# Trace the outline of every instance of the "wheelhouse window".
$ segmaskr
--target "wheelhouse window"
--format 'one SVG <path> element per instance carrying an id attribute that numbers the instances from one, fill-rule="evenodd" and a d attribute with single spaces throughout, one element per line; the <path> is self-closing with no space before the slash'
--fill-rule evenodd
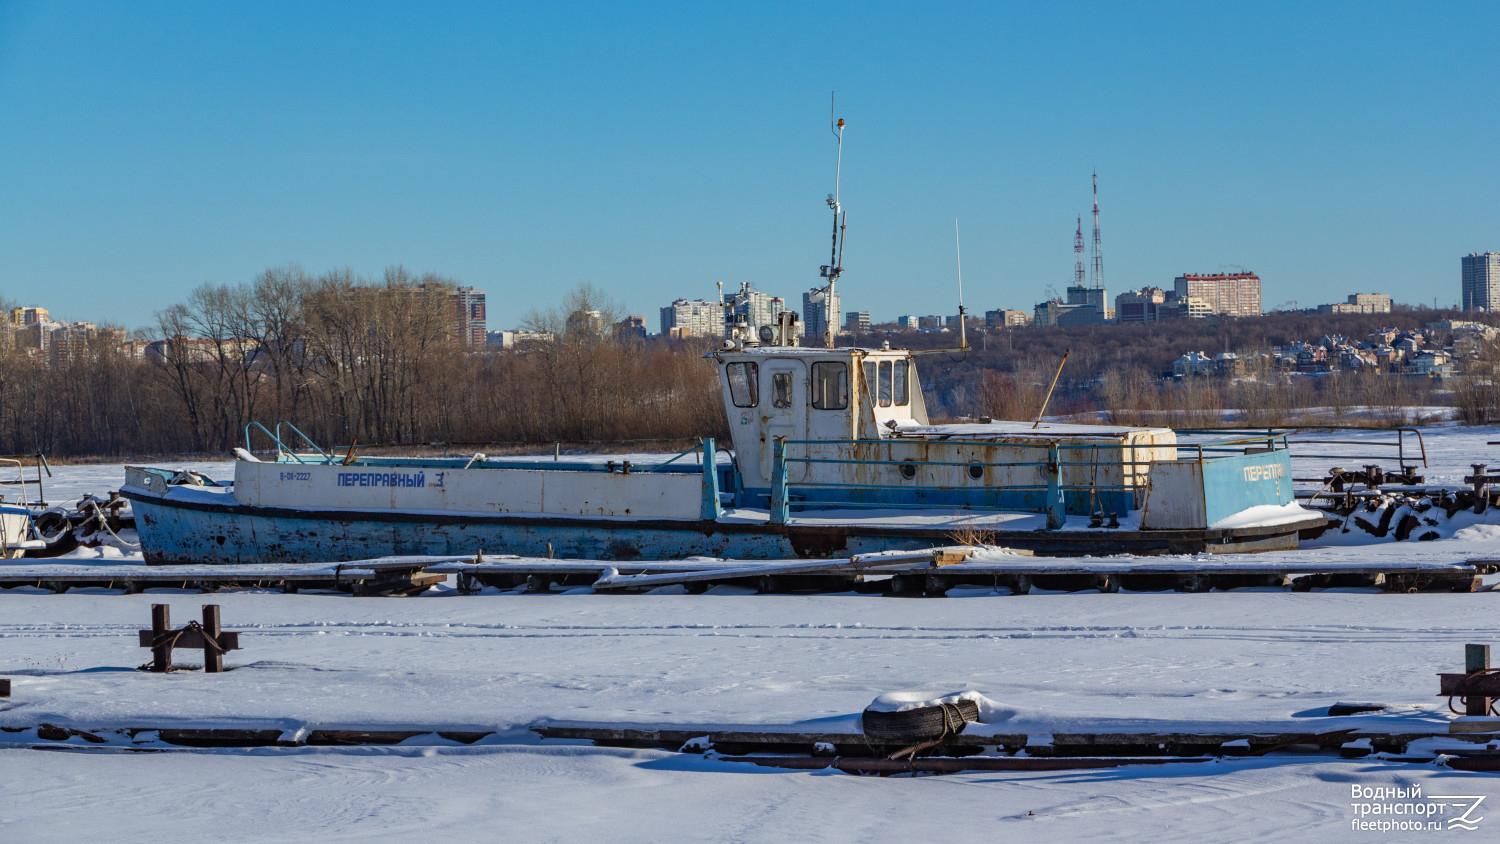
<path id="1" fill-rule="evenodd" d="M 731 399 L 735 407 L 745 408 L 757 407 L 758 402 L 758 364 L 754 362 L 727 363 L 726 369 Z"/>
<path id="2" fill-rule="evenodd" d="M 791 373 L 785 372 L 775 372 L 772 376 L 772 405 L 777 408 L 789 408 L 792 404 L 793 382 Z"/>
<path id="3" fill-rule="evenodd" d="M 893 362 L 893 387 L 892 392 L 895 406 L 907 406 L 910 402 L 908 372 L 909 362 L 905 360 L 898 360 Z"/>
<path id="4" fill-rule="evenodd" d="M 848 365 L 841 361 L 825 361 L 814 363 L 812 367 L 812 405 L 815 409 L 830 410 L 840 410 L 848 407 L 849 389 Z"/>

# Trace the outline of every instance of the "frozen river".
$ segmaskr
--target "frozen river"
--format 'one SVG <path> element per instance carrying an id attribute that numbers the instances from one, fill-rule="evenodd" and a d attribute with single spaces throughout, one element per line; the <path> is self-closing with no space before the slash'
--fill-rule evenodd
<path id="1" fill-rule="evenodd" d="M 1377 833 L 1356 829 L 1351 787 L 1421 786 L 1426 794 L 1483 794 L 1486 809 L 1500 803 L 1500 778 L 1424 764 L 1297 754 L 1118 770 L 880 778 L 753 768 L 688 754 L 539 741 L 526 727 L 543 719 L 701 726 L 745 724 L 857 730 L 856 716 L 877 694 L 909 688 L 936 696 L 970 688 L 993 700 L 976 734 L 1141 731 L 1317 731 L 1331 722 L 1321 715 L 1335 701 L 1376 701 L 1391 708 L 1360 723 L 1391 728 L 1443 730 L 1449 717 L 1434 674 L 1460 669 L 1466 642 L 1495 643 L 1498 593 L 1393 595 L 1357 590 L 977 596 L 922 600 L 846 595 L 751 595 L 725 588 L 703 596 L 458 595 L 446 586 L 409 600 L 273 593 L 44 594 L 25 589 L 0 590 L 0 675 L 13 679 L 13 697 L 1 704 L 0 746 L 0 839 L 8 841 L 155 840 L 166 809 L 177 837 L 277 841 L 458 840 L 895 840 L 899 839 L 1368 840 Z M 79 728 L 202 726 L 304 730 L 342 727 L 482 730 L 496 734 L 471 747 L 430 739 L 399 747 L 188 750 L 143 741 L 144 753 L 72 740 L 57 752 L 32 751 L 39 722 Z M 149 658 L 134 639 L 153 602 L 170 602 L 179 623 L 209 599 L 222 605 L 224 628 L 244 633 L 225 674 L 150 675 L 133 669 Z M 1301 550 L 1300 558 L 1500 557 L 1500 517 L 1491 512 L 1438 541 Z M 1430 479 L 1458 477 L 1485 457 L 1495 429 L 1430 431 Z M 109 491 L 112 466 L 58 468 L 48 497 Z M 193 466 L 219 478 L 227 463 Z"/>

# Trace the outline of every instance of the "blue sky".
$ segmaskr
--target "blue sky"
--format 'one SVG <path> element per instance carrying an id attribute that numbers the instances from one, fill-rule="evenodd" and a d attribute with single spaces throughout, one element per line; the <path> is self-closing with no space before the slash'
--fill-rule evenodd
<path id="1" fill-rule="evenodd" d="M 1106 285 L 1114 293 L 1192 273 L 1250 268 L 1262 276 L 1264 304 L 1334 302 L 1357 290 L 1447 306 L 1458 299 L 1460 255 L 1500 248 L 1500 53 L 1491 46 L 1500 16 L 1496 3 L 978 3 L 974 4 L 30 3 L 0 1 L 0 295 L 65 316 L 142 327 L 201 282 L 245 282 L 263 269 L 296 261 L 311 272 L 346 266 L 373 276 L 392 263 L 443 274 L 488 291 L 490 328 L 510 327 L 582 280 L 601 286 L 654 327 L 657 309 L 677 296 L 712 297 L 716 280 L 800 299 L 825 260 L 834 146 L 827 124 L 830 90 L 847 124 L 842 195 L 850 216 L 843 304 L 876 317 L 954 311 L 953 218 L 962 224 L 966 300 L 971 310 L 1029 307 L 1071 282 L 1075 217 L 1088 219 L 1090 170 L 1099 169 Z"/>

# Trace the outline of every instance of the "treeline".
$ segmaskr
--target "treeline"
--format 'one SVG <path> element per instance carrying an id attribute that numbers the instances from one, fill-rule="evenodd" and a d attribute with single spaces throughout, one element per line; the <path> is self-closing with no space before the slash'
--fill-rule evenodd
<path id="1" fill-rule="evenodd" d="M 675 342 L 615 333 L 620 308 L 587 284 L 568 293 L 554 309 L 531 313 L 524 327 L 557 338 L 497 354 L 474 354 L 457 342 L 453 281 L 396 267 L 371 280 L 340 270 L 315 276 L 288 266 L 267 271 L 244 285 L 205 285 L 158 315 L 161 354 L 133 357 L 105 340 L 52 361 L 20 353 L 0 354 L 0 453 L 116 457 L 168 454 L 222 454 L 243 442 L 246 423 L 290 421 L 321 446 L 591 442 L 679 440 L 727 434 L 714 365 L 703 357 L 715 341 Z M 935 419 L 982 415 L 1003 419 L 1031 419 L 1038 413 L 1065 350 L 1072 350 L 1047 411 L 1133 424 L 1203 427 L 1230 422 L 1260 426 L 1317 421 L 1305 409 L 1323 408 L 1326 417 L 1393 425 L 1420 421 L 1422 406 L 1455 406 L 1471 425 L 1500 421 L 1500 351 L 1492 347 L 1459 378 L 1443 382 L 1372 373 L 1296 379 L 1268 372 L 1253 380 L 1195 378 L 1173 383 L 1159 376 L 1186 351 L 1251 353 L 1335 333 L 1356 339 L 1384 326 L 1416 327 L 1444 317 L 1473 318 L 1473 314 L 1432 311 L 1372 315 L 1274 314 L 1251 319 L 970 333 L 971 351 L 922 355 L 920 365 L 928 406 Z M 857 338 L 861 343 L 934 348 L 957 345 L 954 334 L 903 334 Z"/>
<path id="2" fill-rule="evenodd" d="M 1332 377 L 1288 378 L 1260 372 L 1258 381 L 1195 379 L 1172 384 L 1161 377 L 1182 354 L 1232 352 L 1246 358 L 1298 340 L 1315 342 L 1325 335 L 1346 337 L 1356 343 L 1382 327 L 1418 328 L 1446 318 L 1500 325 L 1500 315 L 1421 309 L 1402 309 L 1382 314 L 1273 313 L 1254 318 L 1186 320 L 1149 324 L 1112 324 L 1058 328 L 1025 328 L 969 333 L 970 352 L 923 356 L 921 366 L 929 407 L 943 416 L 989 415 L 995 418 L 1033 418 L 1066 352 L 1067 356 L 1048 414 L 1103 412 L 1120 422 L 1153 420 L 1153 424 L 1196 426 L 1221 417 L 1224 410 L 1241 410 L 1258 424 L 1292 424 L 1304 418 L 1306 408 L 1360 409 L 1365 420 L 1415 421 L 1414 408 L 1433 405 L 1458 407 L 1462 419 L 1474 425 L 1500 419 L 1491 373 L 1496 350 L 1487 350 L 1484 362 L 1464 366 L 1469 377 L 1444 382 L 1372 373 L 1340 373 Z M 895 345 L 934 349 L 957 346 L 956 333 L 884 334 L 858 338 L 864 344 L 888 339 Z"/>
<path id="3" fill-rule="evenodd" d="M 104 342 L 55 361 L 19 354 L 0 355 L 0 453 L 44 453 L 50 456 L 120 456 L 158 454 L 221 454 L 243 443 L 246 423 L 289 421 L 320 446 L 565 441 L 669 440 L 721 434 L 725 427 L 713 368 L 700 348 L 615 336 L 608 318 L 599 331 L 595 321 L 566 321 L 557 315 L 610 308 L 592 288 L 576 289 L 555 312 L 533 314 L 529 322 L 539 330 L 552 330 L 558 340 L 495 356 L 470 353 L 455 340 L 454 283 L 432 274 L 415 276 L 398 267 L 373 280 L 343 270 L 311 276 L 293 266 L 267 271 L 247 284 L 202 286 L 158 316 L 162 353 L 135 358 Z"/>

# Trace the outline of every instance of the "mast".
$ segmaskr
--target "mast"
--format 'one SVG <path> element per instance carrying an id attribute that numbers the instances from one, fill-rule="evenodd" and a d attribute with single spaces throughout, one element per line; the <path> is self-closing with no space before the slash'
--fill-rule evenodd
<path id="1" fill-rule="evenodd" d="M 958 313 L 960 333 L 960 350 L 969 350 L 966 338 L 966 313 L 963 301 L 962 274 L 961 269 L 961 249 L 959 233 L 958 221 L 955 217 L 955 245 L 958 291 Z"/>
<path id="2" fill-rule="evenodd" d="M 1083 235 L 1081 225 L 1081 215 L 1077 219 L 1077 228 L 1074 243 L 1075 263 L 1074 286 L 1080 288 L 1085 287 L 1086 276 L 1084 255 L 1085 251 Z"/>
<path id="3" fill-rule="evenodd" d="M 820 277 L 828 279 L 826 296 L 823 304 L 824 314 L 824 343 L 826 348 L 833 348 L 835 335 L 833 304 L 836 280 L 842 273 L 842 255 L 846 221 L 846 216 L 841 207 L 839 199 L 839 186 L 841 170 L 842 138 L 845 123 L 843 119 L 834 117 L 833 100 L 831 96 L 830 125 L 837 143 L 834 193 L 829 194 L 826 201 L 833 214 L 832 242 L 830 264 L 821 266 Z"/>
<path id="4" fill-rule="evenodd" d="M 1093 285 L 1095 289 L 1100 289 L 1102 285 L 1102 269 L 1103 265 L 1102 248 L 1099 219 L 1099 211 L 1097 187 L 1097 170 L 1093 174 L 1093 240 L 1092 263 Z"/>

